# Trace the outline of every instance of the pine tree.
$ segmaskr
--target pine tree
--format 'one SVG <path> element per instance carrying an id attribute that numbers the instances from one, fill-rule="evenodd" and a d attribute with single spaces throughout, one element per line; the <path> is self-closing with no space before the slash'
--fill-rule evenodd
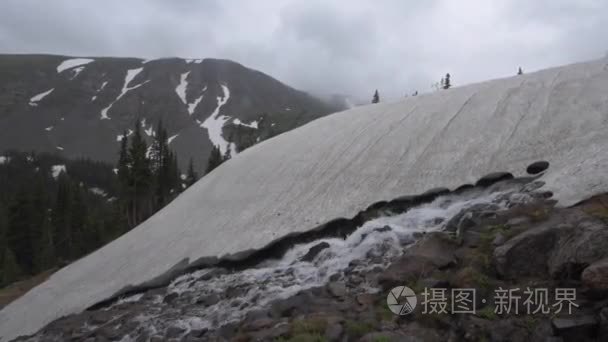
<path id="1" fill-rule="evenodd" d="M 223 158 L 223 162 L 230 160 L 232 157 L 232 148 L 230 142 L 227 147 L 226 153 L 224 154 Z"/>
<path id="2" fill-rule="evenodd" d="M 13 251 L 10 248 L 6 247 L 0 251 L 0 260 L 3 262 L 0 265 L 0 285 L 7 285 L 19 279 L 23 272 L 22 271 L 17 262 L 16 257 Z"/>
<path id="3" fill-rule="evenodd" d="M 206 170 L 206 174 L 209 173 L 217 167 L 223 162 L 223 157 L 220 150 L 218 146 L 213 146 L 211 152 L 209 156 L 208 163 Z"/>
<path id="4" fill-rule="evenodd" d="M 375 90 L 375 92 L 373 96 L 372 102 L 373 104 L 381 102 L 380 101 L 378 90 Z"/>
<path id="5" fill-rule="evenodd" d="M 190 157 L 185 183 L 186 183 L 186 187 L 189 187 L 193 185 L 198 179 L 198 175 L 194 168 L 193 161 L 192 157 L 191 159 Z"/>
<path id="6" fill-rule="evenodd" d="M 523 71 L 521 67 L 519 67 L 518 72 L 517 74 L 520 75 L 524 74 L 523 73 Z"/>
<path id="7" fill-rule="evenodd" d="M 73 244 L 73 234 L 72 213 L 74 201 L 74 192 L 72 188 L 72 184 L 69 178 L 65 173 L 61 173 L 57 179 L 57 191 L 55 203 L 52 213 L 52 224 L 54 228 L 53 240 L 54 248 L 57 257 L 64 261 L 68 261 L 72 258 L 74 249 Z"/>
<path id="8" fill-rule="evenodd" d="M 35 245 L 37 252 L 34 262 L 35 261 L 36 272 L 41 272 L 49 269 L 56 265 L 55 252 L 53 241 L 53 229 L 51 220 L 49 216 L 50 215 L 46 215 L 40 232 L 40 236 L 36 240 Z"/>
<path id="9" fill-rule="evenodd" d="M 445 89 L 449 89 L 451 86 L 450 74 L 448 72 L 443 80 L 442 78 L 442 88 Z"/>
<path id="10" fill-rule="evenodd" d="M 150 165 L 150 161 L 147 155 L 148 150 L 147 145 L 141 133 L 139 120 L 136 120 L 135 129 L 131 141 L 131 145 L 129 149 L 130 173 L 129 181 L 130 199 L 130 217 L 129 221 L 131 228 L 140 223 L 152 213 L 152 206 L 151 193 L 152 177 Z"/>

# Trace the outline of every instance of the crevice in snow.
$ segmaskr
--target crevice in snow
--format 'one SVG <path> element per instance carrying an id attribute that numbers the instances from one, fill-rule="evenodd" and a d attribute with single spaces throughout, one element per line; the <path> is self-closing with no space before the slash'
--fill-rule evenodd
<path id="1" fill-rule="evenodd" d="M 102 109 L 101 114 L 101 118 L 102 120 L 106 119 L 110 119 L 107 114 L 111 107 L 130 91 L 136 89 L 149 82 L 149 79 L 141 83 L 131 87 L 128 86 L 133 79 L 141 72 L 143 71 L 143 67 L 141 68 L 127 70 L 124 84 L 120 95 L 111 103 L 106 108 Z"/>
<path id="2" fill-rule="evenodd" d="M 222 129 L 225 124 L 230 118 L 230 117 L 224 115 L 220 115 L 221 108 L 227 103 L 230 98 L 230 91 L 228 87 L 222 84 L 221 88 L 223 92 L 223 96 L 217 96 L 217 106 L 210 116 L 199 126 L 207 129 L 209 137 L 212 143 L 219 148 L 221 153 L 224 155 L 230 146 L 233 153 L 235 152 L 235 147 L 223 138 Z"/>
<path id="3" fill-rule="evenodd" d="M 40 101 L 54 91 L 54 87 L 49 90 L 36 95 L 31 98 L 30 97 L 29 104 L 31 106 L 37 106 L 39 101 Z"/>
<path id="4" fill-rule="evenodd" d="M 72 58 L 74 59 L 69 59 L 64 61 L 58 66 L 57 67 L 57 72 L 60 73 L 64 71 L 65 70 L 73 68 L 78 66 L 82 66 L 90 63 L 94 61 L 93 59 L 79 58 Z"/>

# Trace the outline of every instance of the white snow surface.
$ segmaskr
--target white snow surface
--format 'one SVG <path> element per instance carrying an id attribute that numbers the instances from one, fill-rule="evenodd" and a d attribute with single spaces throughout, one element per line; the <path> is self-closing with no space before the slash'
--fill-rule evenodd
<path id="1" fill-rule="evenodd" d="M 54 87 L 49 90 L 36 95 L 31 98 L 30 97 L 29 104 L 31 106 L 37 106 L 37 103 L 54 91 Z"/>
<path id="2" fill-rule="evenodd" d="M 5 156 L 0 156 L 0 165 L 7 163 L 10 161 L 10 158 Z"/>
<path id="3" fill-rule="evenodd" d="M 197 182 L 159 212 L 120 238 L 55 273 L 46 281 L 0 311 L 0 339 L 6 341 L 20 335 L 33 333 L 56 318 L 79 311 L 116 294 L 130 285 L 140 285 L 163 274 L 183 260 L 194 261 L 203 257 L 232 255 L 239 252 L 258 249 L 285 235 L 310 229 L 336 218 L 353 216 L 373 203 L 444 186 L 452 189 L 470 183 L 491 172 L 508 171 L 518 176 L 525 174 L 525 169 L 532 161 L 547 160 L 551 165 L 541 178 L 560 206 L 568 206 L 593 195 L 608 191 L 608 128 L 608 103 L 605 96 L 608 91 L 608 59 L 593 61 L 409 97 L 396 102 L 361 106 L 312 121 L 306 125 L 257 144 L 223 164 Z M 210 120 L 215 121 L 219 115 L 219 105 Z"/>
<path id="4" fill-rule="evenodd" d="M 223 96 L 217 96 L 217 107 L 212 113 L 200 126 L 207 129 L 210 140 L 216 146 L 218 146 L 222 154 L 225 154 L 230 144 L 229 142 L 225 140 L 222 134 L 222 129 L 225 124 L 230 118 L 229 116 L 221 115 L 220 112 L 221 108 L 227 103 L 230 98 L 230 91 L 228 87 L 222 84 L 221 87 L 223 92 Z M 231 150 L 235 152 L 234 146 L 231 146 Z"/>
<path id="5" fill-rule="evenodd" d="M 57 65 L 57 72 L 60 73 L 64 71 L 65 70 L 73 68 L 78 66 L 82 66 L 90 63 L 94 61 L 93 59 L 79 58 L 74 58 L 63 61 L 58 67 Z"/>
<path id="6" fill-rule="evenodd" d="M 107 114 L 107 113 L 111 107 L 130 91 L 140 87 L 150 81 L 148 80 L 134 86 L 130 87 L 128 86 L 133 79 L 142 71 L 143 71 L 143 67 L 141 68 L 127 70 L 124 84 L 120 95 L 111 103 L 106 108 L 102 109 L 101 114 L 101 118 L 102 120 L 106 119 L 110 119 Z"/>
<path id="7" fill-rule="evenodd" d="M 66 166 L 64 165 L 53 165 L 51 168 L 51 170 L 53 178 L 57 178 L 61 172 L 66 172 Z"/>

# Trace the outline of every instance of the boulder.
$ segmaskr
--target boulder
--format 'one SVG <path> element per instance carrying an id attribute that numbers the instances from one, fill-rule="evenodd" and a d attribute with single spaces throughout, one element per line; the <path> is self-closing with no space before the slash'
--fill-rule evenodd
<path id="1" fill-rule="evenodd" d="M 608 230 L 604 223 L 576 209 L 554 210 L 548 220 L 537 224 L 524 232 L 508 240 L 494 251 L 494 260 L 498 273 L 505 278 L 515 278 L 523 276 L 540 276 L 544 274 L 548 274 L 555 278 L 578 278 L 583 267 L 608 256 Z"/>
<path id="2" fill-rule="evenodd" d="M 341 298 L 345 296 L 347 291 L 346 288 L 345 284 L 342 282 L 332 282 L 328 284 L 328 289 L 330 294 L 331 294 L 335 297 Z"/>
<path id="3" fill-rule="evenodd" d="M 557 317 L 552 320 L 552 325 L 557 335 L 564 338 L 567 341 L 574 341 L 585 340 L 586 337 L 590 337 L 593 335 L 598 323 L 598 321 L 594 315 L 586 315 L 580 316 Z"/>
<path id="4" fill-rule="evenodd" d="M 581 277 L 584 285 L 592 289 L 597 290 L 608 290 L 608 258 L 604 258 L 592 264 L 583 270 Z"/>
<path id="5" fill-rule="evenodd" d="M 381 273 L 378 278 L 379 283 L 385 290 L 394 286 L 411 284 L 420 279 L 430 276 L 435 270 L 447 268 L 456 264 L 455 251 L 458 245 L 442 233 L 432 233 L 424 236 L 420 241 L 406 249 L 403 255 L 392 262 L 390 266 Z"/>
<path id="6" fill-rule="evenodd" d="M 527 167 L 526 171 L 528 174 L 535 175 L 540 173 L 548 169 L 549 167 L 549 162 L 545 161 L 538 161 L 531 164 Z"/>
<path id="7" fill-rule="evenodd" d="M 308 252 L 301 258 L 301 261 L 310 262 L 312 262 L 317 255 L 323 250 L 330 247 L 329 243 L 325 242 L 321 242 L 310 248 Z"/>
<path id="8" fill-rule="evenodd" d="M 324 335 L 327 341 L 339 341 L 341 336 L 342 336 L 344 330 L 341 324 L 337 323 L 327 324 Z"/>

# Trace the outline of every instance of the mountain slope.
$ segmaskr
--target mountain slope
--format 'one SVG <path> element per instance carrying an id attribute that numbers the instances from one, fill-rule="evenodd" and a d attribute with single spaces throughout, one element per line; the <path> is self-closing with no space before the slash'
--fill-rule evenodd
<path id="1" fill-rule="evenodd" d="M 213 59 L 187 60 L 175 58 L 146 61 L 132 58 L 77 58 L 43 55 L 0 55 L 0 150 L 13 149 L 58 152 L 70 158 L 83 156 L 110 162 L 116 162 L 120 138 L 124 131 L 132 130 L 136 118 L 142 119 L 142 129 L 151 137 L 158 121 L 162 119 L 171 139 L 171 145 L 178 153 L 183 168 L 192 156 L 198 168 L 204 170 L 212 145 L 218 145 L 224 153 L 231 142 L 231 149 L 241 150 L 258 141 L 294 128 L 338 109 L 259 72 L 230 61 Z"/>
<path id="2" fill-rule="evenodd" d="M 0 331 L 4 340 L 23 334 L 32 333 L 57 317 L 82 310 L 114 295 L 142 286 L 164 283 L 187 267 L 222 258 L 240 259 L 286 235 L 307 231 L 340 217 L 352 217 L 374 203 L 443 186 L 454 188 L 475 182 L 485 175 L 499 171 L 523 174 L 528 164 L 545 159 L 551 166 L 540 178 L 562 206 L 569 205 L 596 194 L 608 191 L 608 155 L 604 152 L 608 143 L 608 103 L 605 95 L 608 90 L 608 60 L 599 60 L 441 91 L 428 95 L 407 98 L 399 102 L 360 107 L 316 120 L 300 128 L 261 143 L 232 159 L 204 177 L 169 205 L 145 222 L 109 245 L 57 272 L 49 280 L 0 311 Z"/>

